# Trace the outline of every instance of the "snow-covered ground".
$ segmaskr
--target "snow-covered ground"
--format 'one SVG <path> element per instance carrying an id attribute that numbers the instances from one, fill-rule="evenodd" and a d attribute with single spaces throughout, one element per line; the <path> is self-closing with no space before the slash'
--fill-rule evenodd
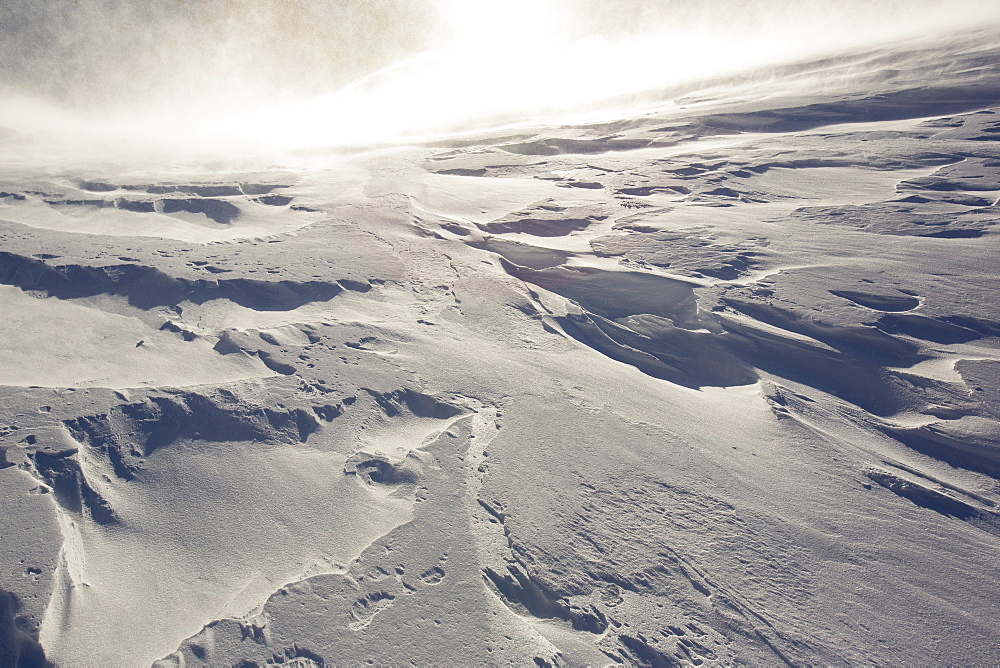
<path id="1" fill-rule="evenodd" d="M 1000 281 L 996 203 L 1000 197 L 1000 32 L 988 30 L 884 44 L 645 93 L 604 109 L 600 122 L 530 124 L 278 158 L 150 166 L 135 161 L 38 163 L 44 141 L 10 133 L 0 174 L 0 629 L 3 651 L 60 665 L 587 664 L 679 665 L 790 664 L 988 665 L 1000 662 Z"/>

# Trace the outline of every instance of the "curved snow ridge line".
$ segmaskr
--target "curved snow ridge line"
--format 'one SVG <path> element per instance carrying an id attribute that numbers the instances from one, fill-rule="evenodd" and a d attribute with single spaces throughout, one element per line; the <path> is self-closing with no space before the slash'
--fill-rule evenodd
<path id="1" fill-rule="evenodd" d="M 43 199 L 44 203 L 50 206 L 66 206 L 89 207 L 99 209 L 113 208 L 136 213 L 157 213 L 169 215 L 175 213 L 201 214 L 215 223 L 222 225 L 228 225 L 239 216 L 241 212 L 239 207 L 228 200 L 203 198 L 165 198 L 153 200 L 142 200 L 119 197 L 111 200 L 99 199 Z"/>
<path id="2" fill-rule="evenodd" d="M 59 299 L 87 298 L 103 294 L 124 296 L 132 306 L 146 310 L 162 306 L 174 306 L 184 301 L 200 304 L 215 299 L 226 299 L 246 308 L 259 311 L 281 311 L 292 310 L 312 302 L 328 301 L 346 290 L 366 292 L 372 288 L 369 283 L 344 279 L 337 281 L 270 281 L 247 278 L 220 279 L 214 280 L 177 278 L 153 267 L 136 264 L 95 266 L 78 264 L 52 265 L 36 258 L 0 251 L 0 283 L 26 290 L 37 290 Z"/>
<path id="3" fill-rule="evenodd" d="M 304 571 L 301 578 L 276 588 L 260 605 L 242 618 L 229 617 L 208 622 L 198 633 L 182 641 L 176 651 L 154 663 L 157 668 L 190 665 L 189 661 L 233 663 L 238 656 L 244 658 L 241 665 L 269 660 L 304 658 L 312 662 L 294 662 L 302 666 L 325 665 L 325 658 L 308 648 L 313 640 L 297 636 L 278 608 L 303 595 L 322 599 L 327 610 L 326 624 L 356 634 L 364 632 L 378 615 L 416 593 L 426 593 L 455 577 L 448 572 L 449 545 L 440 543 L 441 534 L 426 525 L 427 517 L 414 516 L 361 549 L 348 567 Z M 475 419 L 483 407 L 468 396 L 428 394 L 408 388 L 385 392 L 362 388 L 387 417 L 396 418 L 404 411 L 443 420 L 442 430 L 431 433 L 420 447 L 420 457 L 410 451 L 401 463 L 393 464 L 385 457 L 357 452 L 345 463 L 344 472 L 366 487 L 395 489 L 414 488 L 423 513 L 438 512 L 442 506 L 453 508 L 455 490 L 439 490 L 438 485 L 459 485 L 459 478 L 450 478 L 441 469 L 461 459 L 442 455 L 469 451 L 469 435 L 479 431 L 473 426 L 461 427 L 463 421 Z M 400 544 L 411 544 L 400 534 L 421 534 L 420 550 L 395 553 Z M 489 433 L 498 428 L 490 421 Z"/>
<path id="4" fill-rule="evenodd" d="M 757 381 L 757 370 L 799 380 L 824 391 L 831 391 L 879 416 L 897 413 L 901 405 L 882 369 L 886 366 L 910 366 L 924 359 L 917 346 L 873 328 L 826 325 L 812 322 L 778 308 L 728 300 L 723 302 L 751 323 L 763 323 L 765 329 L 697 310 L 692 283 L 644 273 L 556 268 L 533 271 L 501 259 L 502 266 L 510 275 L 576 302 L 582 312 L 556 316 L 556 322 L 567 335 L 610 358 L 631 365 L 650 376 L 691 388 L 746 385 Z M 882 390 L 873 398 L 871 388 Z"/>
<path id="5" fill-rule="evenodd" d="M 243 588 L 238 591 L 216 612 L 214 620 L 203 626 L 202 631 L 224 620 L 229 620 L 263 631 L 268 619 L 263 609 L 270 598 L 281 591 L 313 577 L 325 575 L 348 575 L 348 567 L 328 557 L 319 557 L 303 567 L 300 572 L 284 580 L 275 581 L 265 577 L 258 573 L 248 580 Z M 269 585 L 270 593 L 262 597 L 254 595 L 253 590 L 261 581 Z M 365 549 L 380 539 L 376 537 Z"/>
<path id="6" fill-rule="evenodd" d="M 996 431 L 979 434 L 971 433 L 952 423 L 962 421 L 953 419 L 941 421 L 918 427 L 902 427 L 889 424 L 882 425 L 880 429 L 884 434 L 902 443 L 911 449 L 954 466 L 979 472 L 995 478 L 1000 476 L 1000 450 L 997 446 Z M 969 411 L 967 417 L 973 419 L 977 417 Z"/>
<path id="7" fill-rule="evenodd" d="M 773 306 L 725 298 L 721 302 L 731 311 L 705 312 L 696 309 L 692 284 L 645 273 L 552 267 L 534 271 L 501 258 L 500 263 L 509 274 L 573 301 L 580 309 L 553 315 L 553 324 L 566 335 L 612 359 L 630 365 L 649 376 L 694 389 L 752 384 L 769 373 L 844 399 L 871 414 L 883 417 L 896 415 L 918 403 L 928 415 L 937 415 L 921 390 L 901 376 L 904 370 L 929 358 L 927 352 L 916 342 L 897 336 L 902 327 L 888 327 L 889 321 L 912 325 L 925 324 L 922 339 L 943 340 L 938 331 L 948 325 L 949 342 L 972 340 L 988 333 L 984 326 L 954 334 L 960 329 L 953 324 L 900 313 L 886 313 L 875 326 L 834 324 L 807 318 L 795 312 Z M 887 427 L 887 435 L 916 449 L 933 450 L 938 458 L 957 449 L 952 440 L 930 433 Z M 961 448 L 963 462 L 974 468 L 995 468 L 996 455 L 979 443 Z M 887 304 L 893 307 L 913 305 L 900 299 Z M 977 415 L 983 409 L 963 408 L 964 414 Z M 934 448 L 923 442 L 933 439 Z M 859 299 L 859 293 L 844 293 Z"/>
<path id="8" fill-rule="evenodd" d="M 102 414 L 82 416 L 61 421 L 57 442 L 32 441 L 27 457 L 29 473 L 42 485 L 51 490 L 64 530 L 86 519 L 101 525 L 121 525 L 122 520 L 101 489 L 114 485 L 108 473 L 122 481 L 136 481 L 142 473 L 145 461 L 154 451 L 170 446 L 180 440 L 197 438 L 221 442 L 245 440 L 287 443 L 304 443 L 337 408 L 333 406 L 311 405 L 312 412 L 303 407 L 281 409 L 241 404 L 222 395 L 212 396 L 190 392 L 173 391 L 164 396 L 152 396 L 141 402 L 121 404 Z"/>
<path id="9" fill-rule="evenodd" d="M 868 467 L 864 472 L 867 478 L 900 497 L 910 501 L 918 506 L 932 510 L 946 516 L 955 518 L 966 522 L 972 526 L 995 536 L 1000 536 L 1000 515 L 993 511 L 978 507 L 949 493 L 945 490 L 937 490 L 927 485 L 906 478 L 878 467 Z"/>
<path id="10" fill-rule="evenodd" d="M 79 520 L 83 519 L 84 513 L 96 522 L 117 522 L 110 505 L 87 483 L 85 464 L 76 458 L 77 450 L 70 448 L 57 453 L 56 457 L 63 459 L 59 481 L 50 478 L 36 457 L 31 457 L 34 469 L 27 472 L 41 484 L 48 487 L 54 491 L 52 505 L 62 539 L 48 602 L 39 624 L 38 635 L 40 646 L 45 648 L 48 638 L 59 635 L 71 622 L 71 609 L 78 600 L 82 589 L 91 586 L 87 581 L 84 541 Z M 69 431 L 63 428 L 61 439 L 66 446 L 76 444 Z M 72 499 L 67 505 L 67 496 L 72 495 L 75 482 L 78 507 L 73 509 Z M 95 507 L 105 512 L 104 516 L 94 514 Z"/>
<path id="11" fill-rule="evenodd" d="M 124 480 L 135 480 L 142 466 L 143 460 L 157 450 L 184 439 L 198 439 L 217 442 L 246 441 L 262 441 L 292 443 L 305 443 L 310 435 L 320 428 L 319 417 L 329 410 L 331 406 L 311 406 L 312 412 L 303 407 L 274 408 L 243 403 L 226 390 L 221 390 L 215 396 L 193 392 L 172 391 L 163 396 L 151 396 L 142 402 L 121 404 L 102 414 L 79 417 L 62 422 L 75 440 L 102 454 L 107 460 L 115 476 Z"/>
<path id="12" fill-rule="evenodd" d="M 344 412 L 344 406 L 353 406 L 357 397 L 346 397 L 337 405 L 319 406 L 312 402 L 299 402 L 298 406 L 273 408 L 254 399 L 243 398 L 221 387 L 215 394 L 203 395 L 177 391 L 115 406 L 105 414 L 62 421 L 74 436 L 81 468 L 85 458 L 100 459 L 100 473 L 106 473 L 110 483 L 121 487 L 145 483 L 145 458 L 157 450 L 170 448 L 179 441 L 198 439 L 219 443 L 232 442 L 303 444 L 327 422 L 331 422 Z M 235 618 L 244 636 L 263 641 L 262 609 L 269 597 L 284 588 L 281 583 L 295 583 L 318 575 L 343 574 L 348 565 L 386 533 L 380 529 L 347 552 L 329 552 L 311 555 L 308 561 L 297 562 L 289 572 L 263 570 L 245 580 L 235 583 L 204 619 Z M 405 427 L 407 415 L 438 417 L 446 430 L 469 409 L 462 404 L 407 388 L 388 392 L 365 391 L 373 397 L 368 409 L 390 418 L 401 416 L 396 428 Z M 376 470 L 363 473 L 344 464 L 340 486 L 365 488 L 360 497 L 410 496 L 411 505 L 423 464 L 417 456 L 411 456 L 396 470 L 414 472 L 412 479 L 378 475 Z M 90 511 L 63 508 L 72 525 L 100 533 L 105 529 L 92 524 Z M 420 577 L 427 584 L 437 584 L 444 576 L 443 570 L 431 564 Z M 53 621 L 73 611 L 74 590 L 70 590 Z M 53 623 L 53 638 L 64 634 L 65 628 Z M 105 589 L 114 575 L 105 568 L 103 573 Z M 130 525 L 127 513 L 122 513 L 126 530 L 142 528 Z M 94 479 L 84 472 L 73 480 Z M 360 518 L 365 526 L 373 517 Z M 72 623 L 82 624 L 80 617 Z"/>
<path id="13" fill-rule="evenodd" d="M 41 201 L 51 206 L 73 206 L 103 209 L 113 208 L 138 213 L 158 213 L 165 214 L 182 213 L 201 214 L 218 225 L 228 225 L 243 214 L 242 210 L 232 199 L 236 202 L 251 202 L 274 207 L 284 207 L 293 201 L 293 196 L 271 194 L 273 190 L 291 187 L 286 185 L 242 184 L 170 184 L 118 185 L 99 181 L 69 180 L 84 193 L 95 193 L 106 197 L 101 199 L 72 197 L 66 194 L 40 194 Z M 0 193 L 0 198 L 10 198 L 16 201 L 25 201 L 28 196 L 40 196 L 33 192 Z M 130 195 L 123 196 L 123 191 Z"/>
<path id="14" fill-rule="evenodd" d="M 686 320 L 695 316 L 697 308 L 693 289 L 697 283 L 670 278 L 652 273 L 633 271 L 610 271 L 587 267 L 571 267 L 561 266 L 535 270 L 520 266 L 502 258 L 500 262 L 503 269 L 512 276 L 572 300 L 586 310 L 606 318 L 615 319 L 644 314 Z"/>
<path id="15" fill-rule="evenodd" d="M 944 489 L 958 494 L 972 500 L 972 502 L 981 504 L 991 510 L 996 510 L 999 504 L 994 500 L 977 492 L 955 484 L 950 483 L 938 477 L 901 462 L 895 461 L 890 458 L 883 458 L 882 463 L 894 468 L 913 475 L 928 483 L 937 485 Z"/>
<path id="16" fill-rule="evenodd" d="M 117 184 L 104 181 L 76 179 L 70 179 L 71 182 L 82 190 L 100 193 L 112 192 L 120 190 L 133 191 L 142 191 L 154 194 L 182 193 L 203 197 L 211 197 L 245 195 L 261 195 L 268 194 L 275 190 L 290 187 L 286 185 L 240 182 L 198 183 L 181 183 L 169 182 L 138 184 Z"/>

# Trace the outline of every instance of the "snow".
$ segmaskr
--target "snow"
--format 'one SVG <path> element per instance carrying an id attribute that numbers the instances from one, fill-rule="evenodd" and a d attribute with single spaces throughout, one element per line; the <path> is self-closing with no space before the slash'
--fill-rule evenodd
<path id="1" fill-rule="evenodd" d="M 46 162 L 29 151 L 0 170 L 0 587 L 18 612 L 0 604 L 0 631 L 23 656 L 42 651 L 55 665 L 191 665 L 253 662 L 427 664 L 991 664 L 999 660 L 997 579 L 1000 575 L 1000 322 L 997 318 L 996 199 L 1000 191 L 1000 48 L 993 30 L 846 49 L 838 55 L 650 92 L 585 124 L 532 117 L 516 128 L 471 127 L 397 143 L 265 153 L 142 165 L 140 151 L 106 160 Z"/>

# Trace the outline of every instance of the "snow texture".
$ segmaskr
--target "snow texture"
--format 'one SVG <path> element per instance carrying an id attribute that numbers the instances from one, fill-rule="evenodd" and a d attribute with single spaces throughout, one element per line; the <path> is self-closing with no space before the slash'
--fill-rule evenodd
<path id="1" fill-rule="evenodd" d="M 988 665 L 1000 662 L 1000 278 L 997 265 L 1000 181 L 1000 41 L 982 31 L 925 46 L 909 42 L 758 72 L 756 84 L 713 80 L 650 111 L 600 123 L 548 125 L 338 152 L 320 166 L 162 170 L 90 166 L 72 170 L 0 170 L 0 665 L 507 665 Z"/>

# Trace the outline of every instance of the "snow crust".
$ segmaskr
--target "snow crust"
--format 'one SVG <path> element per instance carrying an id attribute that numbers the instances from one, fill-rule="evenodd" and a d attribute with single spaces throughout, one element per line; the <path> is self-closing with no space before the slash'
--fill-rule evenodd
<path id="1" fill-rule="evenodd" d="M 1000 646 L 1000 334 L 996 207 L 1000 188 L 1000 41 L 986 30 L 941 43 L 915 40 L 661 92 L 658 103 L 594 123 L 526 126 L 304 157 L 247 169 L 194 164 L 163 170 L 94 164 L 40 171 L 14 162 L 0 170 L 0 645 L 11 656 L 63 665 L 318 665 L 346 663 L 465 665 L 995 664 Z"/>

